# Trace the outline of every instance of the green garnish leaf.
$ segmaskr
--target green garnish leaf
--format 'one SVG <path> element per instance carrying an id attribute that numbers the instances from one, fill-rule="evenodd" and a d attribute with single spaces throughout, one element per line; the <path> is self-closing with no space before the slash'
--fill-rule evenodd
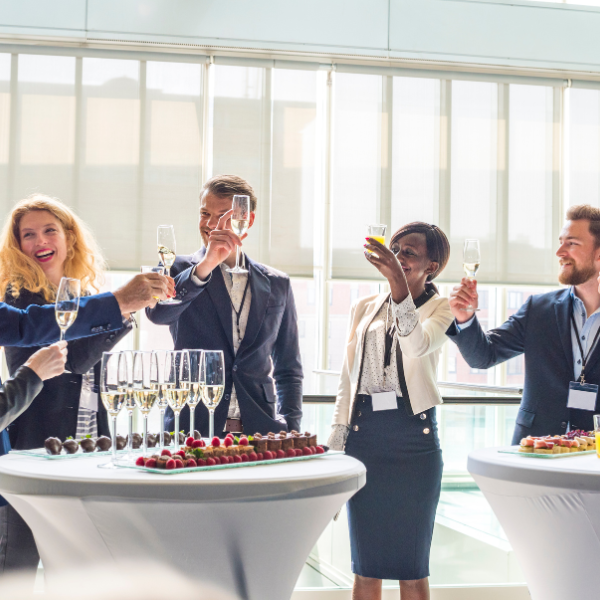
<path id="1" fill-rule="evenodd" d="M 204 452 L 202 448 L 193 448 L 191 452 L 197 459 L 204 458 Z"/>
<path id="2" fill-rule="evenodd" d="M 90 434 L 88 434 L 84 437 L 91 439 L 92 437 L 92 435 Z"/>

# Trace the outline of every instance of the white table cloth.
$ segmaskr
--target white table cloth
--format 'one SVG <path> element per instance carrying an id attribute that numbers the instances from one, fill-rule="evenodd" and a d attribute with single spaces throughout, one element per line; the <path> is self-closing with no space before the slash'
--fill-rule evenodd
<path id="1" fill-rule="evenodd" d="M 474 451 L 469 455 L 468 468 L 499 520 L 517 556 L 527 582 L 533 600 L 563 600 L 567 598 L 600 598 L 600 460 L 593 454 L 556 459 L 541 459 L 498 453 L 496 447 Z"/>
<path id="2" fill-rule="evenodd" d="M 0 458 L 0 491 L 21 515 L 33 531 L 44 566 L 50 576 L 54 570 L 76 564 L 149 558 L 166 562 L 206 582 L 214 583 L 244 599 L 261 600 L 283 600 L 289 598 L 308 554 L 329 521 L 343 504 L 366 483 L 366 469 L 362 463 L 348 456 L 334 455 L 306 461 L 175 475 L 160 475 L 128 469 L 109 470 L 97 468 L 107 458 L 86 458 L 57 461 L 9 455 Z"/>

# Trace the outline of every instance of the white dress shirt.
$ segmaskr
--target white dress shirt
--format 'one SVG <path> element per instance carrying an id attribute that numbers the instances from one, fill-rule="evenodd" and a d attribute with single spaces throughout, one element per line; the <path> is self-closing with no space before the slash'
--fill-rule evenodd
<path id="1" fill-rule="evenodd" d="M 232 333 L 234 352 L 236 355 L 245 334 L 251 303 L 251 289 L 249 284 L 247 290 L 243 308 L 240 315 L 239 329 L 240 333 L 238 338 L 237 318 L 236 311 L 240 311 L 244 290 L 248 281 L 248 273 L 240 274 L 231 273 L 227 271 L 228 267 L 225 263 L 221 263 L 220 266 L 226 287 L 233 305 L 231 310 L 232 314 Z M 228 414 L 228 419 L 241 419 L 241 414 L 234 385 L 233 384 L 230 399 Z M 210 278 L 204 281 L 200 280 L 193 271 L 191 277 L 194 284 L 199 286 L 203 286 L 207 284 Z M 245 268 L 245 255 L 241 252 L 241 266 Z"/>

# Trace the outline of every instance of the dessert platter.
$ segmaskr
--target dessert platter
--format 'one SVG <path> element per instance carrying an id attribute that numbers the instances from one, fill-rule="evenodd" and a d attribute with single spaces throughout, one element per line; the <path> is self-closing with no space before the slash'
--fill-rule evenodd
<path id="1" fill-rule="evenodd" d="M 185 441 L 185 447 L 174 453 L 165 448 L 160 453 L 149 456 L 140 456 L 133 460 L 118 460 L 117 466 L 164 474 L 256 466 L 267 463 L 297 462 L 334 454 L 343 454 L 343 452 L 331 452 L 327 446 L 317 445 L 317 436 L 308 432 L 303 434 L 296 431 L 288 432 L 283 431 L 278 434 L 270 433 L 264 436 L 257 432 L 254 436 L 236 437 L 229 432 L 223 440 L 215 436 L 208 445 L 205 440 L 188 437 Z"/>
<path id="2" fill-rule="evenodd" d="M 563 435 L 547 436 L 536 437 L 530 436 L 522 439 L 519 446 L 512 446 L 508 448 L 497 450 L 501 453 L 515 454 L 533 458 L 541 458 L 550 459 L 563 458 L 588 454 L 596 452 L 596 443 L 595 432 L 589 432 L 582 430 L 575 430 Z"/>
<path id="3" fill-rule="evenodd" d="M 11 450 L 9 453 L 54 460 L 59 459 L 68 459 L 90 457 L 110 454 L 112 447 L 112 439 L 106 436 L 93 437 L 88 436 L 81 439 L 67 438 L 63 443 L 59 438 L 51 437 L 46 439 L 43 448 L 24 450 Z M 128 436 L 116 435 L 116 448 L 119 453 L 127 452 Z M 132 436 L 132 448 L 136 450 L 141 449 L 143 442 L 143 436 L 135 432 Z M 160 445 L 160 434 L 148 434 L 148 447 L 153 448 Z M 172 446 L 174 434 L 165 432 L 163 446 L 168 447 Z M 182 445 L 185 439 L 184 433 L 180 432 L 179 440 Z M 198 432 L 194 433 L 199 436 Z"/>

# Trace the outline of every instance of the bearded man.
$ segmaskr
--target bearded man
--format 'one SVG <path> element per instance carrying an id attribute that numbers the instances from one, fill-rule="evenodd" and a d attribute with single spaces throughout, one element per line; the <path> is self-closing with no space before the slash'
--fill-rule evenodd
<path id="1" fill-rule="evenodd" d="M 513 445 L 528 435 L 562 434 L 571 429 L 593 430 L 593 414 L 600 410 L 597 390 L 600 383 L 600 353 L 598 341 L 600 334 L 600 295 L 597 278 L 600 270 L 600 210 L 587 204 L 570 207 L 567 213 L 567 220 L 559 238 L 559 247 L 556 253 L 559 259 L 559 282 L 570 287 L 543 294 L 531 296 L 523 306 L 500 327 L 484 332 L 469 306 L 478 308 L 477 281 L 465 279 L 450 294 L 450 305 L 456 320 L 447 331 L 449 338 L 455 342 L 464 358 L 472 368 L 486 369 L 525 353 L 525 380 L 522 400 L 516 420 Z"/>

